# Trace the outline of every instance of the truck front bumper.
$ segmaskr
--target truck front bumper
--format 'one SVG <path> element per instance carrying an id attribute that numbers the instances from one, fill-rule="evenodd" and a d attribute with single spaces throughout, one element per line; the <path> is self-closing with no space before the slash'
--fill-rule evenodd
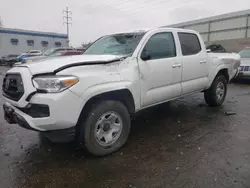
<path id="1" fill-rule="evenodd" d="M 30 99 L 29 104 L 25 106 L 27 107 L 21 108 L 14 105 L 9 102 L 4 103 L 3 107 L 4 111 L 4 116 L 6 121 L 11 124 L 18 124 L 22 127 L 33 130 L 38 131 L 50 131 L 63 130 L 68 129 L 73 127 L 77 124 L 84 101 L 78 96 L 69 90 L 59 93 L 37 93 Z M 39 113 L 38 114 L 32 110 L 28 109 L 33 105 L 40 106 L 45 106 L 48 108 L 43 112 L 39 109 L 35 110 Z"/>
<path id="2" fill-rule="evenodd" d="M 4 116 L 5 120 L 10 124 L 14 124 L 18 123 L 21 127 L 28 129 L 29 129 L 36 130 L 34 129 L 33 129 L 25 119 L 25 118 L 18 113 L 15 108 L 12 107 L 12 105 L 9 105 L 11 104 L 7 102 L 3 104 Z"/>

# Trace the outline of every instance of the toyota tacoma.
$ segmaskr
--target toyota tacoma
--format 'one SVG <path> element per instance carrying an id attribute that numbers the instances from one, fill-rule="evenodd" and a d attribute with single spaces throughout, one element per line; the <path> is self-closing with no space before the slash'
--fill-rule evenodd
<path id="1" fill-rule="evenodd" d="M 6 121 L 12 124 L 17 124 L 27 129 L 48 133 L 70 132 L 79 143 L 90 153 L 97 156 L 103 156 L 114 152 L 124 145 L 129 136 L 131 124 L 130 116 L 141 110 L 194 93 L 203 92 L 206 103 L 210 106 L 220 106 L 224 102 L 227 92 L 227 84 L 237 73 L 240 62 L 240 55 L 230 53 L 207 53 L 202 37 L 197 32 L 190 30 L 170 28 L 155 28 L 157 29 L 141 30 L 114 34 L 101 37 L 96 41 L 80 56 L 59 57 L 50 59 L 45 59 L 25 64 L 18 65 L 7 72 L 3 81 L 2 91 L 6 102 L 3 106 Z"/>

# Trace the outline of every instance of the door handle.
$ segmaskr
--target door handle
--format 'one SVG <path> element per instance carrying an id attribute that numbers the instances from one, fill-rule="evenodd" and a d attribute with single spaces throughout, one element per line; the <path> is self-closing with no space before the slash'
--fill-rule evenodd
<path id="1" fill-rule="evenodd" d="M 200 64 L 206 63 L 206 60 L 202 60 L 201 62 L 200 60 Z"/>
<path id="2" fill-rule="evenodd" d="M 181 67 L 181 64 L 175 64 L 171 66 L 174 68 Z"/>

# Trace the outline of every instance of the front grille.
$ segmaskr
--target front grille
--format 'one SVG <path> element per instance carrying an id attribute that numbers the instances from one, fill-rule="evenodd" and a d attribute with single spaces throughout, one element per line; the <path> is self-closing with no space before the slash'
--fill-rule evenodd
<path id="1" fill-rule="evenodd" d="M 249 70 L 249 66 L 245 66 L 244 69 L 244 71 L 248 71 Z"/>
<path id="2" fill-rule="evenodd" d="M 3 95 L 8 98 L 12 100 L 17 101 L 22 97 L 24 93 L 24 89 L 22 79 L 20 74 L 6 74 L 5 78 L 4 78 L 2 87 Z"/>

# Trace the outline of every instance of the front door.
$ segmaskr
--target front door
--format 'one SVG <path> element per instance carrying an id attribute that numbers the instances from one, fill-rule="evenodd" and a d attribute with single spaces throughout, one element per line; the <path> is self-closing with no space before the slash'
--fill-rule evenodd
<path id="1" fill-rule="evenodd" d="M 177 57 L 176 47 L 176 43 L 175 38 L 172 32 L 161 32 L 159 33 L 154 33 L 149 36 L 147 42 L 144 47 L 138 60 L 140 70 L 141 82 L 141 103 L 142 107 L 150 106 L 170 99 L 181 95 L 181 76 L 182 68 L 181 59 Z"/>

